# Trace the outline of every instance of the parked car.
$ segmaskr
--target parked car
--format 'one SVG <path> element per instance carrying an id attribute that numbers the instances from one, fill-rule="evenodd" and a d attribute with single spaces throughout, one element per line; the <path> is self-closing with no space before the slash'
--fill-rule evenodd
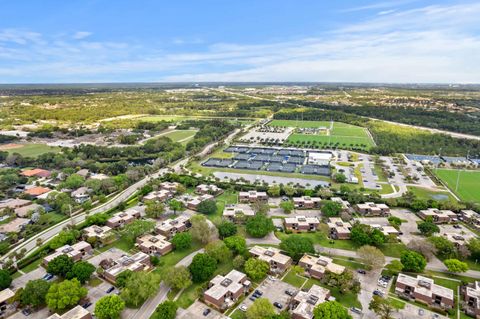
<path id="1" fill-rule="evenodd" d="M 253 295 L 248 298 L 252 301 L 254 301 L 258 298 Z"/>
<path id="2" fill-rule="evenodd" d="M 285 294 L 286 294 L 290 296 L 294 296 L 295 295 L 295 291 L 293 290 L 287 289 L 286 291 L 285 289 Z"/>
<path id="3" fill-rule="evenodd" d="M 418 311 L 418 315 L 421 316 L 425 313 L 423 309 L 420 308 Z"/>
<path id="4" fill-rule="evenodd" d="M 43 277 L 44 280 L 48 281 L 52 279 L 53 279 L 54 275 L 49 273 L 46 273 Z"/>
<path id="5" fill-rule="evenodd" d="M 112 286 L 105 292 L 108 294 L 114 291 L 116 289 L 114 288 L 116 287 Z"/>
<path id="6" fill-rule="evenodd" d="M 255 290 L 254 293 L 255 294 L 259 296 L 262 296 L 263 294 L 264 293 L 259 290 Z"/>
<path id="7" fill-rule="evenodd" d="M 278 302 L 274 302 L 273 304 L 276 308 L 281 309 L 283 308 L 283 305 Z"/>
<path id="8" fill-rule="evenodd" d="M 245 304 L 241 304 L 243 305 L 240 305 L 239 309 L 244 312 L 248 311 L 247 310 L 247 306 Z"/>
<path id="9" fill-rule="evenodd" d="M 81 306 L 86 309 L 92 305 L 92 303 L 90 302 L 87 302 Z"/>
<path id="10" fill-rule="evenodd" d="M 28 308 L 26 308 L 22 310 L 22 314 L 26 316 L 28 316 L 32 313 L 30 309 Z"/>
<path id="11" fill-rule="evenodd" d="M 378 290 L 374 290 L 373 292 L 373 296 L 374 295 L 382 297 L 384 296 L 384 293 L 382 291 Z"/>
<path id="12" fill-rule="evenodd" d="M 212 310 L 208 308 L 203 311 L 203 316 L 207 316 L 211 311 Z"/>
<path id="13" fill-rule="evenodd" d="M 366 274 L 366 271 L 362 269 L 358 269 L 357 272 L 358 273 L 364 275 Z"/>
<path id="14" fill-rule="evenodd" d="M 359 309 L 355 307 L 351 307 L 350 310 L 355 313 L 360 314 L 362 314 L 362 311 Z"/>

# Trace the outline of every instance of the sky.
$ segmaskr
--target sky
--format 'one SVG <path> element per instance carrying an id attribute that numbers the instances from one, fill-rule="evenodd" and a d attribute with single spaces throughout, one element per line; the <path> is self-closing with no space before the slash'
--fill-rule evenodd
<path id="1" fill-rule="evenodd" d="M 372 82 L 395 83 L 480 83 L 480 1 L 383 0 L 378 1 L 354 0 L 243 0 L 239 1 L 217 0 L 17 0 L 0 0 L 0 83 L 79 83 L 102 82 L 263 82 Z"/>

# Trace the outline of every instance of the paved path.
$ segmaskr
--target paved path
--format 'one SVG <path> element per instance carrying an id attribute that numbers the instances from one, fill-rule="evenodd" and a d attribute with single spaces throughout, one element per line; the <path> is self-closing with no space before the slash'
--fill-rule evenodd
<path id="1" fill-rule="evenodd" d="M 246 238 L 246 241 L 247 245 L 263 244 L 268 245 L 279 245 L 281 241 L 277 238 L 273 232 L 271 232 L 266 236 L 262 238 Z"/>

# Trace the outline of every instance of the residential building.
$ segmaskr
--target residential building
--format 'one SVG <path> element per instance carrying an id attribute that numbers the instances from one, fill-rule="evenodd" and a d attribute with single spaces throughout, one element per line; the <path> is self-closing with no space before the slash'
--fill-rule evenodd
<path id="1" fill-rule="evenodd" d="M 464 302 L 463 303 L 463 309 L 467 315 L 480 319 L 480 281 L 476 281 L 474 282 L 462 287 L 462 293 Z"/>
<path id="2" fill-rule="evenodd" d="M 11 299 L 15 296 L 15 294 L 11 289 L 7 288 L 0 291 L 0 317 L 4 318 L 3 317 L 3 312 L 8 309 L 7 308 L 9 304 Z"/>
<path id="3" fill-rule="evenodd" d="M 156 233 L 164 236 L 168 239 L 172 238 L 175 234 L 186 231 L 191 227 L 190 218 L 185 215 L 181 215 L 173 219 L 169 219 L 161 222 L 157 224 L 155 229 Z"/>
<path id="4" fill-rule="evenodd" d="M 101 245 L 105 245 L 110 243 L 115 240 L 115 236 L 112 230 L 109 226 L 103 226 L 93 225 L 83 229 L 83 239 L 87 241 L 88 242 L 90 242 L 95 241 L 93 242 L 98 243 Z M 95 238 L 94 240 L 91 238 Z"/>
<path id="5" fill-rule="evenodd" d="M 92 190 L 86 187 L 81 187 L 73 191 L 72 191 L 70 195 L 74 199 L 76 203 L 81 204 L 85 202 L 90 199 L 90 194 Z"/>
<path id="6" fill-rule="evenodd" d="M 342 211 L 345 212 L 349 212 L 351 209 L 351 205 L 348 201 L 341 199 L 343 198 L 337 197 L 333 197 L 329 199 L 332 201 L 338 203 L 342 206 Z"/>
<path id="7" fill-rule="evenodd" d="M 282 273 L 292 264 L 292 260 L 289 256 L 282 254 L 280 250 L 274 247 L 270 247 L 254 246 L 249 251 L 252 256 L 261 260 L 268 262 L 270 266 L 270 272 L 274 274 Z"/>
<path id="8" fill-rule="evenodd" d="M 56 249 L 54 253 L 47 256 L 43 259 L 43 264 L 46 268 L 49 262 L 57 257 L 61 255 L 66 255 L 70 257 L 75 262 L 80 260 L 93 254 L 93 250 L 91 245 L 85 241 L 81 241 L 72 245 L 65 245 L 61 247 Z"/>
<path id="9" fill-rule="evenodd" d="M 400 235 L 400 231 L 395 228 L 395 227 L 387 225 L 371 224 L 370 223 L 370 227 L 380 230 L 385 236 L 393 235 L 396 236 Z"/>
<path id="10" fill-rule="evenodd" d="M 476 228 L 480 228 L 480 214 L 472 210 L 461 210 L 460 214 L 461 218 L 463 221 L 476 227 Z"/>
<path id="11" fill-rule="evenodd" d="M 25 206 L 19 207 L 14 210 L 15 214 L 19 217 L 26 218 L 24 217 L 29 217 L 32 213 L 41 212 L 39 211 L 43 210 L 43 206 L 40 205 L 35 203 L 32 203 L 32 204 Z"/>
<path id="12" fill-rule="evenodd" d="M 453 290 L 439 285 L 435 284 L 433 279 L 418 275 L 414 277 L 401 273 L 397 277 L 395 292 L 400 295 L 428 305 L 428 306 L 437 307 L 445 309 L 451 309 L 454 305 L 454 294 Z"/>
<path id="13" fill-rule="evenodd" d="M 476 238 L 476 237 L 473 233 L 469 232 L 465 232 L 464 234 L 454 233 L 443 233 L 443 236 L 453 243 L 456 248 L 466 247 L 468 243 L 471 239 Z"/>
<path id="14" fill-rule="evenodd" d="M 136 219 L 137 219 L 141 217 L 141 213 L 138 209 L 131 208 L 123 212 L 120 212 L 114 215 L 114 216 L 107 220 L 106 225 L 114 229 L 120 228 L 127 224 L 133 223 L 132 222 Z"/>
<path id="15" fill-rule="evenodd" d="M 103 276 L 106 280 L 114 284 L 115 284 L 117 276 L 125 270 L 129 270 L 135 272 L 147 270 L 151 269 L 150 256 L 143 252 L 139 252 L 131 256 L 125 255 L 120 258 L 116 260 L 109 259 L 101 261 L 100 266 L 104 269 Z"/>
<path id="16" fill-rule="evenodd" d="M 440 210 L 436 208 L 430 208 L 426 210 L 422 210 L 418 213 L 419 217 L 425 220 L 428 218 L 431 218 L 433 222 L 438 224 L 445 223 L 449 223 L 457 220 L 457 215 L 453 212 L 449 210 Z"/>
<path id="17" fill-rule="evenodd" d="M 315 231 L 318 229 L 320 222 L 317 217 L 316 217 L 294 216 L 296 217 L 289 217 L 284 219 L 284 221 L 285 229 L 294 232 L 302 232 Z"/>
<path id="18" fill-rule="evenodd" d="M 330 291 L 327 289 L 314 284 L 310 288 L 308 291 L 304 291 L 300 290 L 292 299 L 290 306 L 292 317 L 292 319 L 313 319 L 313 311 L 316 306 L 324 302 L 329 300 L 330 296 Z"/>
<path id="19" fill-rule="evenodd" d="M 68 311 L 62 315 L 55 313 L 48 317 L 47 319 L 91 319 L 93 318 L 89 311 L 85 309 L 82 306 L 78 305 L 72 309 Z"/>
<path id="20" fill-rule="evenodd" d="M 52 190 L 46 187 L 36 186 L 33 187 L 24 190 L 24 192 L 27 194 L 33 197 L 38 197 L 40 196 L 48 193 Z"/>
<path id="21" fill-rule="evenodd" d="M 162 189 L 157 191 L 151 192 L 143 197 L 143 201 L 149 201 L 151 200 L 163 202 L 173 197 L 175 193 L 170 190 L 164 189 Z"/>
<path id="22" fill-rule="evenodd" d="M 199 194 L 208 194 L 216 196 L 217 195 L 221 194 L 223 191 L 222 189 L 213 184 L 201 184 L 196 187 L 195 192 Z"/>
<path id="23" fill-rule="evenodd" d="M 18 198 L 14 198 L 16 199 L 9 199 L 1 201 L 0 202 L 0 211 L 7 208 L 14 209 L 15 211 L 15 209 L 30 205 L 32 202 L 29 200 L 22 199 Z"/>
<path id="24" fill-rule="evenodd" d="M 321 198 L 317 197 L 303 196 L 301 197 L 294 197 L 293 200 L 295 208 L 300 209 L 309 209 L 320 208 Z"/>
<path id="25" fill-rule="evenodd" d="M 195 210 L 197 210 L 199 205 L 203 202 L 209 200 L 213 200 L 214 198 L 214 196 L 209 194 L 204 194 L 196 197 L 194 197 L 187 201 L 186 205 L 188 209 Z"/>
<path id="26" fill-rule="evenodd" d="M 24 227 L 30 223 L 30 219 L 22 218 L 16 218 L 5 224 L 0 225 L 0 233 L 17 233 L 21 232 L 24 228 Z"/>
<path id="27" fill-rule="evenodd" d="M 267 202 L 266 201 L 268 200 L 268 196 L 266 192 L 248 191 L 246 192 L 239 192 L 239 202 L 244 203 Z"/>
<path id="28" fill-rule="evenodd" d="M 174 193 L 177 191 L 178 187 L 180 184 L 176 182 L 172 182 L 164 181 L 166 182 L 162 182 L 159 186 L 161 190 L 162 189 L 170 191 Z"/>
<path id="29" fill-rule="evenodd" d="M 344 222 L 341 218 L 335 217 L 331 217 L 328 222 L 327 224 L 329 228 L 329 230 L 330 238 L 335 239 L 350 239 L 350 237 L 352 226 L 349 222 Z"/>
<path id="30" fill-rule="evenodd" d="M 357 211 L 363 215 L 368 216 L 388 216 L 390 212 L 390 208 L 385 204 L 378 204 L 371 202 L 367 202 L 362 204 L 358 204 L 355 206 Z"/>
<path id="31" fill-rule="evenodd" d="M 232 270 L 225 276 L 217 275 L 208 283 L 208 288 L 204 293 L 204 299 L 205 303 L 219 310 L 223 310 L 227 309 L 235 304 L 241 296 L 247 294 L 251 284 L 246 275 L 243 273 L 236 270 Z"/>
<path id="32" fill-rule="evenodd" d="M 341 274 L 345 271 L 345 267 L 334 263 L 332 259 L 328 257 L 324 256 L 318 256 L 318 257 L 307 254 L 305 254 L 299 261 L 298 265 L 305 269 L 306 274 L 307 274 L 313 278 L 321 279 L 327 271 L 337 274 Z"/>
<path id="33" fill-rule="evenodd" d="M 29 177 L 46 178 L 50 177 L 51 173 L 50 171 L 42 169 L 37 168 L 35 169 L 24 170 L 20 173 L 22 176 Z"/>
<path id="34" fill-rule="evenodd" d="M 228 205 L 224 208 L 223 215 L 224 219 L 228 220 L 232 222 L 239 223 L 244 222 L 247 217 L 251 217 L 255 216 L 255 212 L 249 205 L 245 204 L 236 204 L 234 205 Z"/>
<path id="35" fill-rule="evenodd" d="M 136 244 L 140 251 L 150 255 L 158 255 L 162 256 L 168 253 L 173 250 L 173 245 L 169 242 L 167 240 L 164 236 L 159 234 L 155 235 L 150 234 L 146 234 L 136 239 Z"/>

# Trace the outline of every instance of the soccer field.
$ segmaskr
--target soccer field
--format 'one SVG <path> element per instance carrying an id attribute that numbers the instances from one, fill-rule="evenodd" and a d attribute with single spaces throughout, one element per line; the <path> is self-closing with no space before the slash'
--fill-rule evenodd
<path id="1" fill-rule="evenodd" d="M 439 178 L 446 183 L 448 187 L 460 197 L 463 201 L 467 201 L 480 202 L 480 171 L 471 171 L 448 169 L 439 169 L 435 172 Z M 456 189 L 457 180 L 459 175 L 459 184 L 457 192 Z"/>
<path id="2" fill-rule="evenodd" d="M 188 140 L 192 138 L 197 132 L 197 130 L 175 130 L 164 135 L 162 135 L 171 139 L 175 142 L 183 142 Z"/>
<path id="3" fill-rule="evenodd" d="M 15 153 L 19 153 L 21 155 L 25 157 L 34 157 L 34 158 L 42 154 L 50 152 L 57 153 L 60 151 L 60 148 L 58 147 L 49 146 L 44 144 L 18 144 L 18 146 L 14 148 L 8 149 L 6 151 L 11 154 Z"/>

